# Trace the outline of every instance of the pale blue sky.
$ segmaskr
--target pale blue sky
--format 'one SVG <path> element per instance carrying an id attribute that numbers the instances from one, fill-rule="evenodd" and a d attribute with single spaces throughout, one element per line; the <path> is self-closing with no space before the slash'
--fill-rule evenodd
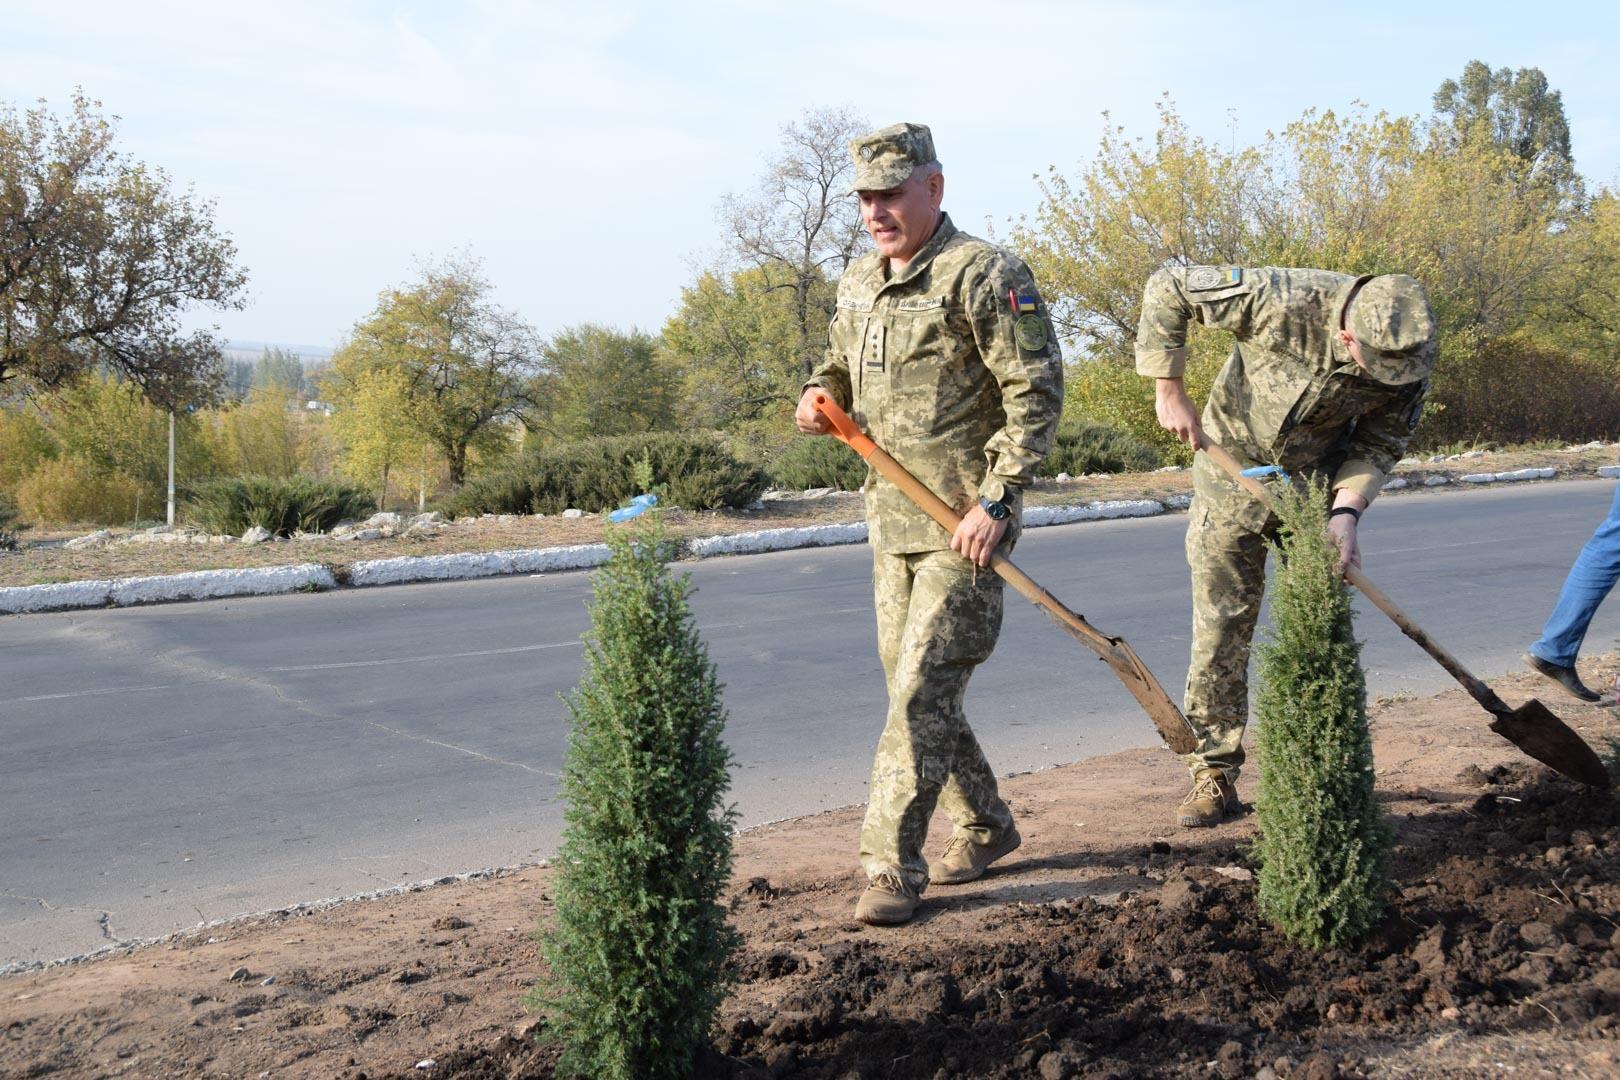
<path id="1" fill-rule="evenodd" d="M 1620 23 L 1614 4 L 1433 3 L 1279 4 L 1241 2 L 816 4 L 734 0 L 699 3 L 218 3 L 0 0 L 0 99 L 25 107 L 41 97 L 60 109 L 76 85 L 121 118 L 121 146 L 213 200 L 251 275 L 251 306 L 216 319 L 229 338 L 331 347 L 373 306 L 378 290 L 410 279 L 419 260 L 466 249 L 483 258 L 499 299 L 546 332 L 585 320 L 657 330 L 720 238 L 713 211 L 724 193 L 750 188 L 783 125 L 811 106 L 850 105 L 879 125 L 903 119 L 930 123 L 947 171 L 947 210 L 971 231 L 1031 211 L 1039 195 L 1031 177 L 1054 164 L 1071 173 L 1094 153 L 1106 109 L 1133 134 L 1152 135 L 1155 102 L 1167 92 L 1197 133 L 1249 142 L 1313 107 L 1343 109 L 1356 100 L 1396 113 L 1427 114 L 1433 89 L 1476 57 L 1495 67 L 1539 66 L 1563 94 L 1578 168 L 1591 180 L 1614 183 L 1620 170 L 1620 82 L 1612 53 Z"/>

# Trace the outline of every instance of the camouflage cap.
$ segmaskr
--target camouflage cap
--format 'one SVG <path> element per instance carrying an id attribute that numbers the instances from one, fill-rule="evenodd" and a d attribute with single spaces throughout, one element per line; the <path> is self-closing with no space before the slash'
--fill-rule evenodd
<path id="1" fill-rule="evenodd" d="M 1358 342 L 1370 376 L 1384 384 L 1403 385 L 1427 378 L 1433 370 L 1436 354 L 1436 323 L 1424 287 L 1408 274 L 1374 276 L 1364 284 L 1354 298 L 1348 316 L 1348 323 Z"/>
<path id="2" fill-rule="evenodd" d="M 852 141 L 849 148 L 855 167 L 855 175 L 850 192 L 887 190 L 900 186 L 918 166 L 937 164 L 931 131 L 925 124 L 899 123 L 876 130 Z"/>

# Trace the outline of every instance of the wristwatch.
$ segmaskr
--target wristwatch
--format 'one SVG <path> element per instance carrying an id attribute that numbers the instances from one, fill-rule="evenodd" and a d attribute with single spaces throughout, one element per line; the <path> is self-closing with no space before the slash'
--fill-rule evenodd
<path id="1" fill-rule="evenodd" d="M 980 505 L 989 518 L 996 521 L 1003 521 L 1010 517 L 1011 509 L 1004 503 L 1000 501 L 994 501 L 981 496 Z"/>

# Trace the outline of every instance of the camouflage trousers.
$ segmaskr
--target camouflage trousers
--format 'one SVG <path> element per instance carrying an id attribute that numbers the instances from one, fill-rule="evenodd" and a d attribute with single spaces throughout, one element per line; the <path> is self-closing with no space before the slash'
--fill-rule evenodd
<path id="1" fill-rule="evenodd" d="M 1242 731 L 1249 721 L 1249 654 L 1265 588 L 1265 542 L 1277 540 L 1277 518 L 1202 454 L 1192 464 L 1192 506 L 1187 508 L 1187 565 L 1192 568 L 1192 662 L 1187 667 L 1187 693 L 1182 709 L 1200 741 L 1183 759 L 1192 772 L 1213 765 L 1235 783 L 1244 760 Z"/>
<path id="2" fill-rule="evenodd" d="M 1182 757 L 1192 771 L 1213 765 L 1234 782 L 1245 759 L 1242 740 L 1248 716 L 1248 671 L 1252 640 L 1263 600 L 1268 540 L 1276 540 L 1278 521 L 1265 506 L 1235 484 L 1202 454 L 1194 464 L 1194 498 L 1190 506 L 1186 550 L 1192 578 L 1193 615 L 1192 648 L 1183 712 L 1198 735 L 1197 747 Z"/>
<path id="3" fill-rule="evenodd" d="M 869 802 L 861 833 L 861 862 L 869 877 L 889 871 L 920 893 L 928 885 L 929 871 L 922 849 L 930 819 L 937 805 L 951 818 L 957 831 L 980 843 L 994 842 L 1012 823 L 1011 813 L 998 793 L 995 777 L 966 721 L 962 702 L 972 670 L 990 656 L 999 634 L 1003 610 L 1002 579 L 948 550 L 908 554 L 875 553 L 874 584 L 879 650 L 890 695 L 886 723 L 878 745 L 869 786 Z"/>

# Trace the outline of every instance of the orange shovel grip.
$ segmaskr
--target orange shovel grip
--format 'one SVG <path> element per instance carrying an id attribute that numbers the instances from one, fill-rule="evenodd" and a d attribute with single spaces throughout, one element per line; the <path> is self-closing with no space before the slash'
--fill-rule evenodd
<path id="1" fill-rule="evenodd" d="M 876 444 L 858 428 L 845 411 L 828 394 L 818 394 L 815 402 L 817 410 L 827 417 L 833 428 L 833 434 L 852 448 L 863 459 L 869 458 L 877 449 Z"/>

